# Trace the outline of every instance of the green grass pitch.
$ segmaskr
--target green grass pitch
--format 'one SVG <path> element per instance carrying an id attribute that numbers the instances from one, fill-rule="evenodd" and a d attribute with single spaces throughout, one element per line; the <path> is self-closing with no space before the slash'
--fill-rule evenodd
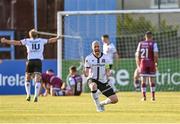
<path id="1" fill-rule="evenodd" d="M 141 92 L 118 92 L 119 102 L 113 105 L 108 105 L 105 107 L 106 111 L 101 113 L 96 112 L 95 106 L 91 99 L 90 94 L 86 93 L 79 97 L 53 97 L 49 96 L 45 97 L 40 97 L 38 103 L 33 103 L 33 101 L 29 102 L 25 101 L 25 95 L 5 96 L 0 96 L 0 123 L 45 123 L 43 122 L 50 123 L 180 123 L 180 92 L 157 92 L 156 95 L 157 99 L 155 102 L 151 102 L 150 97 L 150 93 L 147 94 L 147 101 L 144 102 L 140 101 L 141 96 Z M 105 97 L 101 95 L 100 100 L 104 99 Z"/>

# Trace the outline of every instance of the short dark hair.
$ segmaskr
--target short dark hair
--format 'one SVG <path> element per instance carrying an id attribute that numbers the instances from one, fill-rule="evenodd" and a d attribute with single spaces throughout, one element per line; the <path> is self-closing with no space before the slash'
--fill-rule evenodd
<path id="1" fill-rule="evenodd" d="M 102 35 L 103 38 L 109 38 L 109 35 L 107 34 Z"/>
<path id="2" fill-rule="evenodd" d="M 76 66 L 72 65 L 74 66 L 70 66 L 69 70 L 72 70 L 74 72 L 78 71 L 77 70 Z"/>
<path id="3" fill-rule="evenodd" d="M 49 69 L 46 71 L 54 73 L 53 69 Z"/>
<path id="4" fill-rule="evenodd" d="M 152 35 L 152 32 L 150 31 L 148 31 L 144 34 L 147 35 Z"/>

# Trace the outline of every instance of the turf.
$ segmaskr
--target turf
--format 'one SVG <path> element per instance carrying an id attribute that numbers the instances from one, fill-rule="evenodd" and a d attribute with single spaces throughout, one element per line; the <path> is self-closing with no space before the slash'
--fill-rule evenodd
<path id="1" fill-rule="evenodd" d="M 96 112 L 94 105 L 91 99 L 90 94 L 83 94 L 79 97 L 53 97 L 49 96 L 45 97 L 40 97 L 38 103 L 34 103 L 33 101 L 29 102 L 25 101 L 25 95 L 7 96 L 0 96 L 0 123 L 4 122 L 5 123 L 45 123 L 43 122 L 50 123 L 180 123 L 180 92 L 157 92 L 157 99 L 155 102 L 151 102 L 149 93 L 146 95 L 148 96 L 147 101 L 144 102 L 140 101 L 141 94 L 137 92 L 118 92 L 119 101 L 116 105 L 106 105 L 106 111 L 101 113 Z M 101 96 L 101 100 L 106 97 Z"/>

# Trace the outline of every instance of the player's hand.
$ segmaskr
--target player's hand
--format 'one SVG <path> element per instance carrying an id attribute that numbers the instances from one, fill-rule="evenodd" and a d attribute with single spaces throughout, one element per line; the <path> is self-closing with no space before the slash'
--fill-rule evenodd
<path id="1" fill-rule="evenodd" d="M 107 73 L 107 75 L 108 77 L 113 76 L 113 71 L 111 70 L 110 69 Z"/>
<path id="2" fill-rule="evenodd" d="M 157 72 L 158 70 L 158 65 L 159 64 L 155 63 L 155 68 Z"/>
<path id="3" fill-rule="evenodd" d="M 56 38 L 58 39 L 56 40 L 61 39 L 62 39 L 62 36 L 57 36 Z"/>
<path id="4" fill-rule="evenodd" d="M 140 66 L 137 66 L 137 71 L 140 72 Z"/>
<path id="5" fill-rule="evenodd" d="M 6 39 L 5 38 L 1 38 L 0 42 L 1 40 L 1 43 L 6 43 Z"/>
<path id="6" fill-rule="evenodd" d="M 158 71 L 158 66 L 155 67 L 156 71 Z"/>

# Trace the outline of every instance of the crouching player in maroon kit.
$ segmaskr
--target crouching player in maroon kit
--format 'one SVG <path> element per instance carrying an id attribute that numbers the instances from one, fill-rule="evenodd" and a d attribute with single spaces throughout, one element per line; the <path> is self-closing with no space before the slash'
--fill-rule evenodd
<path id="1" fill-rule="evenodd" d="M 47 73 L 42 73 L 42 83 L 43 87 L 45 90 L 44 96 L 46 96 L 48 95 L 49 92 L 51 96 L 64 96 L 65 94 L 63 90 L 62 89 L 63 85 L 63 81 L 58 77 L 54 75 L 54 71 L 51 69 L 50 69 L 45 72 Z"/>
<path id="2" fill-rule="evenodd" d="M 81 95 L 82 91 L 82 78 L 77 72 L 77 68 L 75 66 L 71 66 L 69 69 L 69 76 L 67 84 L 67 88 L 65 89 L 67 89 L 66 94 L 73 96 L 71 95 L 77 96 Z M 68 90 L 68 94 L 67 92 Z"/>
<path id="3" fill-rule="evenodd" d="M 136 64 L 140 71 L 140 75 L 142 80 L 141 79 L 142 86 L 141 84 L 141 89 L 143 96 L 142 101 L 146 101 L 146 80 L 148 80 L 150 84 L 150 89 L 152 96 L 151 100 L 154 101 L 155 101 L 155 79 L 157 66 L 158 60 L 158 49 L 157 44 L 153 39 L 152 33 L 149 31 L 147 31 L 145 35 L 145 40 L 140 42 L 138 45 L 137 49 L 136 53 L 137 52 Z"/>

